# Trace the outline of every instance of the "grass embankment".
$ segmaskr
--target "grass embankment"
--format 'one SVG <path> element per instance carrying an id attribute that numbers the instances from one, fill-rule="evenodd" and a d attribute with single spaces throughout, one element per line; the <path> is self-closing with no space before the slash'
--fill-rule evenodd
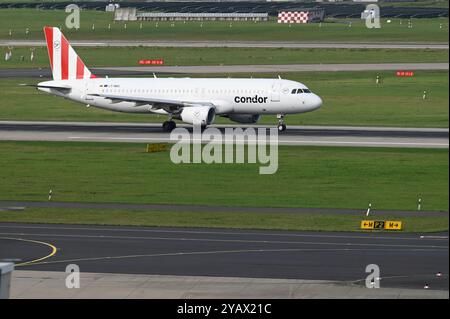
<path id="1" fill-rule="evenodd" d="M 422 210 L 448 210 L 448 150 L 434 149 L 407 149 L 316 147 L 280 147 L 278 171 L 272 175 L 259 175 L 259 164 L 173 164 L 170 159 L 169 152 L 146 153 L 144 144 L 37 142 L 0 142 L 0 200 L 46 201 L 49 189 L 53 190 L 53 200 L 61 201 L 142 203 L 217 205 L 231 206 L 355 208 L 365 210 L 370 201 L 374 209 L 415 210 L 419 196 L 423 199 Z"/>
<path id="2" fill-rule="evenodd" d="M 24 211 L 17 212 L 9 211 L 0 212 L 0 222 L 52 223 L 66 224 L 111 225 L 134 226 L 179 227 L 201 227 L 224 228 L 255 229 L 290 230 L 315 231 L 360 231 L 360 221 L 366 218 L 363 213 L 359 216 L 345 215 L 290 214 L 279 213 L 275 214 L 239 212 L 172 212 L 120 210 L 77 209 L 29 208 Z M 448 230 L 448 217 L 411 217 L 377 216 L 370 219 L 383 220 L 402 220 L 403 232 L 434 232 Z"/>

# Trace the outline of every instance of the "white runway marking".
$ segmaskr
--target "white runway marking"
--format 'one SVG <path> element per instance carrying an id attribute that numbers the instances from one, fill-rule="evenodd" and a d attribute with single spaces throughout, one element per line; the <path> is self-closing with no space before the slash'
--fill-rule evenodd
<path id="1" fill-rule="evenodd" d="M 450 238 L 447 236 L 429 236 L 423 235 L 419 237 L 422 239 L 444 239 L 448 240 Z"/>

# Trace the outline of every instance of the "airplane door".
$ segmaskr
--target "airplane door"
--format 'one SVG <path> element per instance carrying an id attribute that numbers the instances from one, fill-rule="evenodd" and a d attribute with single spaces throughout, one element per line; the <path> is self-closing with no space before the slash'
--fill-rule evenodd
<path id="1" fill-rule="evenodd" d="M 278 102 L 280 101 L 280 97 L 281 83 L 274 83 L 272 84 L 271 95 L 271 101 L 274 102 Z"/>

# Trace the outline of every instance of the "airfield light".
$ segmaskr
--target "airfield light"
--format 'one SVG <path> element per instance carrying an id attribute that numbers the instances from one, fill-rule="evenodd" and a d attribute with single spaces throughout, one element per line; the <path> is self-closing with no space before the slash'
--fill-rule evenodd
<path id="1" fill-rule="evenodd" d="M 427 99 L 427 92 L 425 89 L 423 92 L 423 97 L 422 95 L 423 100 Z"/>
<path id="2" fill-rule="evenodd" d="M 369 216 L 371 209 L 372 205 L 370 202 L 367 210 L 366 215 L 367 216 Z"/>

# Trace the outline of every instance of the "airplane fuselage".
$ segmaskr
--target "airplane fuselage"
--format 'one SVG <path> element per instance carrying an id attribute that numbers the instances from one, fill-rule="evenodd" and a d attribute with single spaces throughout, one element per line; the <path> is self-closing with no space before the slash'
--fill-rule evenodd
<path id="1" fill-rule="evenodd" d="M 165 109 L 155 108 L 152 104 L 112 100 L 98 95 L 110 95 L 167 100 L 186 101 L 191 103 L 210 104 L 214 106 L 217 115 L 237 114 L 289 114 L 309 112 L 321 107 L 322 101 L 316 94 L 310 92 L 306 86 L 301 83 L 289 80 L 279 79 L 244 79 L 222 78 L 94 78 L 90 79 L 64 80 L 40 82 L 38 86 L 53 86 L 57 87 L 64 86 L 71 87 L 67 90 L 59 90 L 41 87 L 40 90 L 66 98 L 81 103 L 113 111 L 133 113 L 148 113 L 169 114 Z M 298 88 L 302 92 L 297 93 Z"/>

